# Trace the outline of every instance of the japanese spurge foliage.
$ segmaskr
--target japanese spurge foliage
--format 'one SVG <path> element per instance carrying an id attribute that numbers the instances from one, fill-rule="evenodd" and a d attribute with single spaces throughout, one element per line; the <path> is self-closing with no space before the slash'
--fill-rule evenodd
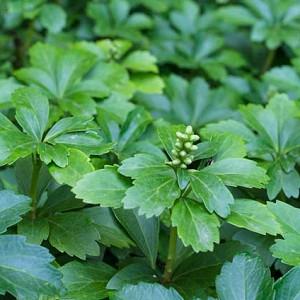
<path id="1" fill-rule="evenodd" d="M 58 1 L 36 0 L 2 0 L 0 6 L 0 68 L 0 295 L 1 299 L 36 300 L 291 300 L 300 299 L 300 207 L 299 200 L 300 178 L 300 66 L 299 53 L 300 7 L 298 1 L 257 0 L 229 1 L 114 0 Z"/>

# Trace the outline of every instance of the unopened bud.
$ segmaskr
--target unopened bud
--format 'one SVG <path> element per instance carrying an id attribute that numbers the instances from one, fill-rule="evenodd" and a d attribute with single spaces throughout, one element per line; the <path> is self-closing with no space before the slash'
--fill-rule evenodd
<path id="1" fill-rule="evenodd" d="M 191 135 L 190 140 L 194 142 L 199 140 L 201 138 L 197 135 Z"/>
<path id="2" fill-rule="evenodd" d="M 194 151 L 198 149 L 198 146 L 196 145 L 192 145 L 190 149 Z"/>
<path id="3" fill-rule="evenodd" d="M 185 158 L 184 161 L 185 164 L 188 165 L 192 163 L 192 160 L 189 158 Z"/>
<path id="4" fill-rule="evenodd" d="M 175 145 L 176 147 L 181 148 L 182 148 L 183 144 L 180 142 L 176 142 Z"/>
<path id="5" fill-rule="evenodd" d="M 178 165 L 182 162 L 178 159 L 176 159 L 172 161 L 172 164 L 174 165 Z"/>
<path id="6" fill-rule="evenodd" d="M 174 149 L 173 148 L 172 153 L 174 156 L 178 156 L 178 151 Z"/>
<path id="7" fill-rule="evenodd" d="M 186 131 L 185 132 L 190 135 L 191 134 L 193 133 L 192 125 L 191 127 L 190 125 L 186 127 Z"/>
<path id="8" fill-rule="evenodd" d="M 181 157 L 185 157 L 187 154 L 187 152 L 183 150 L 181 151 L 179 152 L 181 153 L 179 153 Z"/>
<path id="9" fill-rule="evenodd" d="M 186 142 L 185 144 L 184 142 L 184 147 L 189 150 L 191 150 L 191 147 L 194 145 L 190 142 Z"/>
<path id="10" fill-rule="evenodd" d="M 186 134 L 182 133 L 178 131 L 177 130 L 176 135 L 179 139 L 184 139 L 186 136 Z"/>
<path id="11" fill-rule="evenodd" d="M 188 168 L 187 167 L 187 165 L 183 163 L 179 165 L 181 166 L 180 167 L 184 169 Z"/>

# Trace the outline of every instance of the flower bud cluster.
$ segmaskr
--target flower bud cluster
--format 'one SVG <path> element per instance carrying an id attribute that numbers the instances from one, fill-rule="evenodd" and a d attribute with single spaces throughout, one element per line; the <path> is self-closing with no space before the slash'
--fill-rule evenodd
<path id="1" fill-rule="evenodd" d="M 175 149 L 172 150 L 172 155 L 173 153 L 174 159 L 170 162 L 168 162 L 168 164 L 182 168 L 186 169 L 188 165 L 192 163 L 194 157 L 191 153 L 199 148 L 196 145 L 192 144 L 200 139 L 199 135 L 194 134 L 192 127 L 191 125 L 187 126 L 184 133 L 177 131 L 176 133 L 177 139 L 175 145 Z"/>

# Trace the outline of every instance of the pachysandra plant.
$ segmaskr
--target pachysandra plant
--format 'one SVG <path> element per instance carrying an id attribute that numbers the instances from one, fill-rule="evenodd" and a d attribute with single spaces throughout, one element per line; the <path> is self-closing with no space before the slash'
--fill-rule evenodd
<path id="1" fill-rule="evenodd" d="M 297 1 L 259 0 L 228 1 L 116 0 L 57 1 L 41 0 L 2 0 L 0 6 L 0 116 L 0 298 L 23 300 L 141 300 L 297 300 L 300 294 L 300 232 L 299 101 L 299 5 Z"/>

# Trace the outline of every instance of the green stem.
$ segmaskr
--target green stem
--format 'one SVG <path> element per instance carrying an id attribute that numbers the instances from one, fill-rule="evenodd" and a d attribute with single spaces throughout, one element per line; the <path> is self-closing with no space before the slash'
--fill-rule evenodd
<path id="1" fill-rule="evenodd" d="M 32 171 L 31 184 L 29 192 L 29 196 L 31 197 L 32 201 L 32 206 L 31 217 L 33 221 L 36 217 L 37 200 L 37 189 L 39 174 L 41 167 L 41 162 L 38 158 L 34 157 L 32 159 L 33 166 Z"/>
<path id="2" fill-rule="evenodd" d="M 162 280 L 163 283 L 169 283 L 171 280 L 172 274 L 173 272 L 174 262 L 176 258 L 176 253 L 177 235 L 177 231 L 176 227 L 171 227 L 170 232 L 169 243 L 168 250 L 167 259 Z"/>
<path id="3" fill-rule="evenodd" d="M 275 57 L 276 51 L 276 49 L 273 49 L 269 51 L 265 62 L 261 71 L 261 74 L 263 74 L 271 67 Z"/>

